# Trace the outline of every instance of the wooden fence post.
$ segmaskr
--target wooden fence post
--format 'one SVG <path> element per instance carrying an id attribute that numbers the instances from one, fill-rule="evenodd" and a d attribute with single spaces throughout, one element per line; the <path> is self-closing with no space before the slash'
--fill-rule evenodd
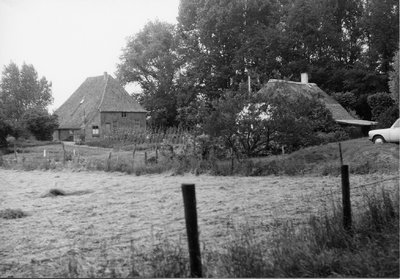
<path id="1" fill-rule="evenodd" d="M 158 144 L 156 144 L 155 153 L 155 158 L 157 164 L 158 162 Z"/>
<path id="2" fill-rule="evenodd" d="M 350 198 L 350 191 L 349 174 L 349 170 L 348 165 L 342 165 L 341 167 L 342 189 L 342 193 L 343 215 L 343 225 L 345 230 L 347 231 L 351 231 L 352 227 L 351 205 Z"/>
<path id="3" fill-rule="evenodd" d="M 340 160 L 341 166 L 343 166 L 343 160 L 342 153 L 341 144 L 339 141 L 339 146 Z"/>
<path id="4" fill-rule="evenodd" d="M 65 147 L 63 142 L 61 142 L 63 150 L 63 164 L 65 164 L 66 160 L 66 152 Z"/>
<path id="5" fill-rule="evenodd" d="M 18 163 L 17 153 L 16 148 L 16 144 L 14 140 L 14 151 L 15 159 Z"/>
<path id="6" fill-rule="evenodd" d="M 182 188 L 186 226 L 188 241 L 189 253 L 190 261 L 191 277 L 202 277 L 202 270 L 200 249 L 199 240 L 197 218 L 196 200 L 195 191 L 195 184 L 182 184 Z"/>
<path id="7" fill-rule="evenodd" d="M 233 176 L 234 170 L 234 158 L 233 149 L 232 146 L 230 152 L 231 150 L 231 173 Z"/>
<path id="8" fill-rule="evenodd" d="M 132 155 L 133 155 L 132 160 L 133 158 L 132 165 L 132 169 L 134 173 L 134 167 L 135 155 L 136 149 L 136 145 L 135 143 L 134 149 Z"/>
<path id="9" fill-rule="evenodd" d="M 107 162 L 107 171 L 110 171 L 111 166 L 111 162 L 112 152 L 110 152 L 109 155 Z"/>

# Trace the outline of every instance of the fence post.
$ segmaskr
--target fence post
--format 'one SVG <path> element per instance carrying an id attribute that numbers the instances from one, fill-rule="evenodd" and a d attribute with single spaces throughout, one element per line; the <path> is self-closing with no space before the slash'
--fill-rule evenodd
<path id="1" fill-rule="evenodd" d="M 133 156 L 132 167 L 133 173 L 134 171 L 134 167 L 135 155 L 136 149 L 136 145 L 135 143 L 134 149 L 132 154 Z"/>
<path id="2" fill-rule="evenodd" d="M 195 184 L 182 184 L 182 190 L 183 196 L 185 217 L 189 251 L 190 261 L 191 277 L 202 277 L 202 270 L 200 249 L 199 240 L 197 220 L 196 198 L 195 193 Z"/>
<path id="3" fill-rule="evenodd" d="M 16 144 L 14 140 L 14 151 L 15 159 L 18 163 L 17 153 L 16 148 Z"/>
<path id="4" fill-rule="evenodd" d="M 350 192 L 349 173 L 349 169 L 348 165 L 342 165 L 341 167 L 342 189 L 342 193 L 343 215 L 343 225 L 345 230 L 347 231 L 351 231 L 352 225 L 351 207 L 350 196 Z"/>
<path id="5" fill-rule="evenodd" d="M 234 170 L 234 154 L 232 146 L 230 152 L 231 150 L 231 173 L 233 176 Z"/>
<path id="6" fill-rule="evenodd" d="M 147 152 L 145 152 L 144 155 L 144 162 L 146 166 L 147 164 Z"/>
<path id="7" fill-rule="evenodd" d="M 110 152 L 109 155 L 107 162 L 107 171 L 110 171 L 111 165 L 111 160 L 112 152 Z"/>
<path id="8" fill-rule="evenodd" d="M 155 153 L 156 164 L 157 162 L 158 164 L 158 144 L 156 144 Z"/>
<path id="9" fill-rule="evenodd" d="M 66 152 L 65 147 L 63 142 L 61 142 L 63 150 L 63 164 L 65 164 L 66 160 Z"/>
<path id="10" fill-rule="evenodd" d="M 343 166 L 343 158 L 342 153 L 341 144 L 339 141 L 339 146 L 340 160 L 341 166 Z"/>

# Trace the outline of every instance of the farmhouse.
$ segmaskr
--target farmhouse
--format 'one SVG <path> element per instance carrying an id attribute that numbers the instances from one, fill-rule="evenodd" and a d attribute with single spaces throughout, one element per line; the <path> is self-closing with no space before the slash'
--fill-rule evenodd
<path id="1" fill-rule="evenodd" d="M 101 137 L 106 137 L 117 129 L 130 129 L 137 130 L 146 128 L 146 115 L 147 111 L 126 92 L 124 88 L 112 77 L 105 72 L 102 76 L 88 77 L 83 83 L 70 97 L 64 104 L 54 112 L 59 117 L 59 128 L 53 133 L 53 140 L 58 141 L 71 141 L 88 140 Z"/>
<path id="2" fill-rule="evenodd" d="M 321 89 L 314 83 L 308 83 L 308 74 L 304 73 L 301 76 L 301 82 L 285 81 L 287 80 L 270 79 L 266 85 L 258 91 L 258 94 L 262 94 L 268 97 L 272 97 L 277 94 L 281 95 L 284 94 L 289 98 L 294 98 L 301 95 L 308 97 L 311 97 L 312 94 L 316 94 L 325 104 L 326 106 L 331 112 L 334 120 L 338 123 L 345 126 L 358 126 L 363 128 L 363 130 L 369 130 L 371 125 L 376 125 L 377 123 L 372 121 L 362 120 L 356 119 L 351 115 L 334 99 Z"/>

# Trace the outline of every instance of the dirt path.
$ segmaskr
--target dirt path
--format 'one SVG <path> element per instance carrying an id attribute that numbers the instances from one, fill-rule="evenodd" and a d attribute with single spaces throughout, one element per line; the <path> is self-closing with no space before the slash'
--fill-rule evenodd
<path id="1" fill-rule="evenodd" d="M 134 244 L 141 249 L 148 249 L 159 234 L 168 235 L 169 239 L 185 241 L 184 213 L 181 189 L 181 183 L 196 183 L 196 190 L 200 235 L 200 240 L 207 245 L 220 245 L 229 239 L 230 231 L 244 224 L 248 224 L 256 228 L 261 237 L 267 235 L 273 227 L 286 220 L 292 220 L 296 224 L 304 222 L 304 219 L 340 197 L 340 192 L 332 196 L 321 196 L 340 189 L 340 177 L 220 177 L 187 175 L 183 176 L 172 176 L 168 174 L 139 176 L 100 172 L 39 171 L 25 172 L 0 169 L 0 210 L 8 208 L 21 209 L 30 215 L 25 218 L 10 220 L 0 219 L 0 261 L 4 264 L 15 262 L 26 265 L 32 260 L 43 260 L 55 257 L 77 247 L 88 256 L 101 245 L 102 241 L 114 242 L 117 247 L 128 247 L 130 239 L 134 239 Z M 40 197 L 52 188 L 58 188 L 68 192 L 86 190 L 91 193 L 51 198 Z M 358 185 L 387 178 L 387 176 L 355 176 L 351 177 L 351 185 Z M 5 271 L 0 269 L 0 276 Z"/>

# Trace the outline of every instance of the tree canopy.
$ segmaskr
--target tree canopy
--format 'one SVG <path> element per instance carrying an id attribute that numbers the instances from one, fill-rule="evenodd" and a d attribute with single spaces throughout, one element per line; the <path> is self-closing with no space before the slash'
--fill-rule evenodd
<path id="1" fill-rule="evenodd" d="M 52 84 L 44 77 L 39 79 L 38 74 L 34 67 L 24 62 L 21 69 L 12 61 L 8 66 L 4 66 L 0 87 L 0 106 L 7 118 L 18 120 L 27 109 L 38 108 L 45 109 L 53 102 L 52 91 Z"/>
<path id="2" fill-rule="evenodd" d="M 50 138 L 53 131 L 57 126 L 57 120 L 47 112 L 47 107 L 53 102 L 52 91 L 52 83 L 47 81 L 45 77 L 39 78 L 38 74 L 33 65 L 23 63 L 21 69 L 12 61 L 8 66 L 4 66 L 0 86 L 0 141 L 3 141 L 8 134 L 11 134 L 17 138 L 28 131 L 41 140 Z"/>
<path id="3" fill-rule="evenodd" d="M 380 92 L 389 93 L 389 76 L 394 69 L 393 59 L 398 48 L 399 34 L 399 4 L 397 0 L 232 0 L 180 0 L 178 22 L 176 26 L 158 22 L 149 22 L 143 29 L 129 40 L 120 61 L 118 72 L 119 79 L 123 82 L 139 82 L 142 86 L 141 103 L 154 114 L 169 116 L 154 118 L 158 124 L 170 125 L 183 124 L 192 125 L 202 117 L 198 117 L 201 106 L 210 107 L 227 91 L 239 91 L 251 79 L 250 90 L 255 93 L 271 78 L 288 79 L 299 82 L 301 72 L 308 72 L 310 81 L 315 83 L 329 94 L 339 93 L 346 97 L 353 113 L 362 119 L 371 119 L 373 113 L 368 103 L 368 96 Z"/>

